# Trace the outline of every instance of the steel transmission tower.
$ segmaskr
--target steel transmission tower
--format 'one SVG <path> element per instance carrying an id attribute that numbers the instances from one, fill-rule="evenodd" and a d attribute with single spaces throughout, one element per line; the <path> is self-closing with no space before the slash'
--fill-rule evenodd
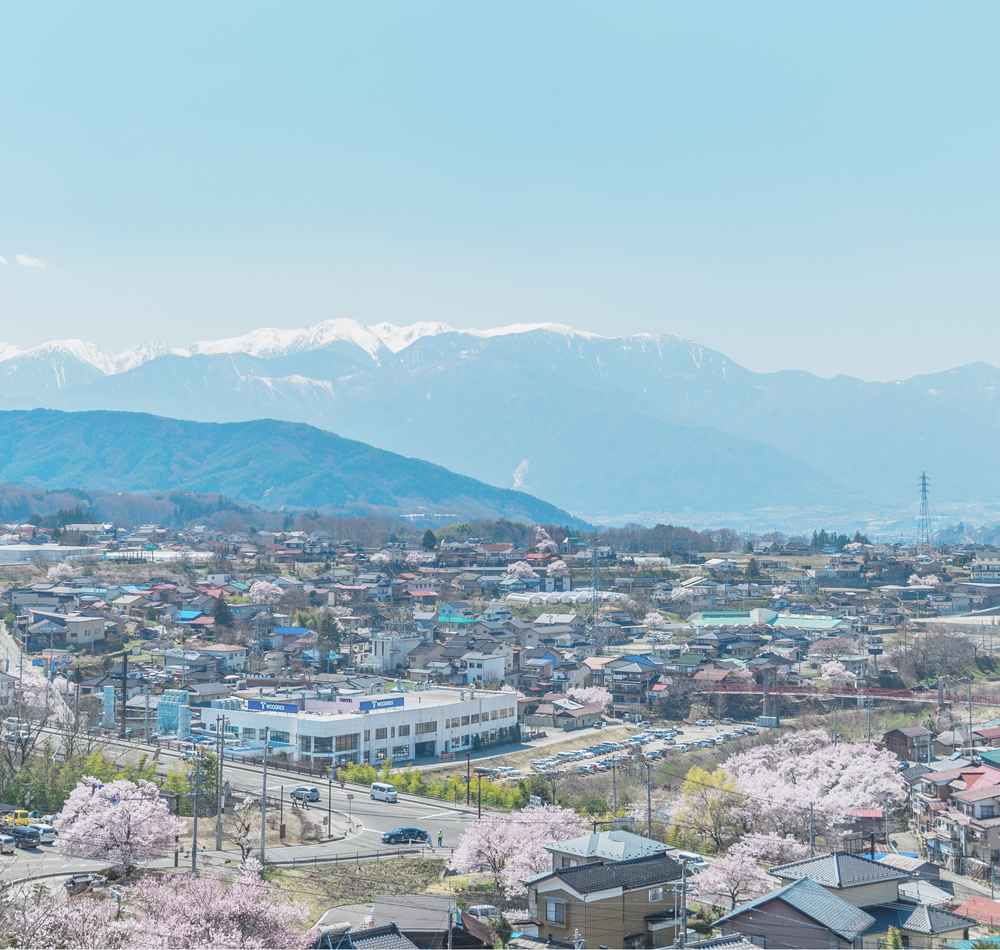
<path id="1" fill-rule="evenodd" d="M 921 499 L 918 520 L 918 528 L 917 547 L 929 547 L 931 543 L 931 531 L 928 498 L 928 488 L 929 482 L 926 473 L 922 473 L 919 482 Z"/>
<path id="2" fill-rule="evenodd" d="M 592 574 L 591 578 L 592 598 L 592 634 L 599 646 L 601 642 L 598 630 L 600 599 L 600 570 L 598 546 L 598 536 L 596 531 L 593 538 L 592 557 Z"/>

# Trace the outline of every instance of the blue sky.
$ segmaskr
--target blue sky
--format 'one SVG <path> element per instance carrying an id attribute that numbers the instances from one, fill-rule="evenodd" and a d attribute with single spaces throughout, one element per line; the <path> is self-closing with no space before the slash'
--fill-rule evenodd
<path id="1" fill-rule="evenodd" d="M 998 306 L 998 7 L 919 4 L 509 3 L 7 4 L 0 41 L 0 256 L 0 338 L 24 345 L 72 335 L 118 349 L 157 337 L 176 344 L 246 332 L 257 326 L 301 326 L 336 316 L 401 324 L 434 319 L 465 327 L 552 320 L 601 333 L 673 332 L 697 339 L 756 370 L 792 368 L 886 380 L 982 359 L 1000 365 Z M 46 266 L 20 266 L 17 254 Z"/>

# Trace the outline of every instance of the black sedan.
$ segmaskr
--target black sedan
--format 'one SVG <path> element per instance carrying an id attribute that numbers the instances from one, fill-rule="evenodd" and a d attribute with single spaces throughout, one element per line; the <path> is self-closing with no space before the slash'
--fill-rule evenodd
<path id="1" fill-rule="evenodd" d="M 389 832 L 382 834 L 381 839 L 382 843 L 397 844 L 415 842 L 425 842 L 429 839 L 427 831 L 412 827 L 401 827 Z"/>

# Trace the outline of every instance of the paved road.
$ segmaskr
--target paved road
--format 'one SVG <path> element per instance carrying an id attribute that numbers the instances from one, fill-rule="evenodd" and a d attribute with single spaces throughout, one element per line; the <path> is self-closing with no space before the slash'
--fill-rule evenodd
<path id="1" fill-rule="evenodd" d="M 476 806 L 459 806 L 404 794 L 393 804 L 372 800 L 366 786 L 324 782 L 268 766 L 268 797 L 281 795 L 285 808 L 292 809 L 291 790 L 300 785 L 315 785 L 321 792 L 321 802 L 310 804 L 309 809 L 319 821 L 332 809 L 335 833 L 339 828 L 347 832 L 334 840 L 317 844 L 275 847 L 267 850 L 267 858 L 274 861 L 323 859 L 335 855 L 347 857 L 392 848 L 381 842 L 381 834 L 402 827 L 416 827 L 427 831 L 433 840 L 427 854 L 448 855 L 466 826 L 477 818 Z M 51 844 L 38 849 L 19 851 L 13 856 L 6 856 L 0 868 L 0 879 L 15 880 L 30 876 L 78 873 L 106 868 L 107 861 L 62 858 Z M 225 777 L 234 789 L 260 794 L 263 783 L 263 769 L 259 766 L 226 762 Z M 214 818 L 199 820 L 200 842 L 207 847 L 199 854 L 203 865 L 239 860 L 239 852 L 230 851 L 216 852 L 214 848 Z M 116 749 L 123 754 L 140 750 L 152 755 L 156 747 L 133 745 L 112 739 L 108 751 Z M 162 749 L 158 758 L 158 770 L 165 774 L 181 754 Z M 158 866 L 174 866 L 172 857 L 153 863 Z M 180 866 L 190 865 L 190 855 L 181 854 Z M 443 848 L 437 848 L 437 831 L 443 832 Z"/>

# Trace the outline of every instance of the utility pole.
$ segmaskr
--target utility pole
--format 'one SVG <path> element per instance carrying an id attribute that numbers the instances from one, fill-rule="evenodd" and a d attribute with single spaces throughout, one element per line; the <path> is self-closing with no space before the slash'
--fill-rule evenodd
<path id="1" fill-rule="evenodd" d="M 809 835 L 810 857 L 814 857 L 814 822 L 813 820 L 814 806 L 811 801 L 809 812 L 810 815 L 809 820 Z"/>
<path id="2" fill-rule="evenodd" d="M 193 831 L 192 854 L 192 873 L 197 874 L 198 828 L 199 792 L 201 781 L 200 770 L 201 756 L 199 751 L 195 753 L 196 766 L 194 800 L 194 818 Z"/>
<path id="3" fill-rule="evenodd" d="M 265 843 L 266 821 L 267 771 L 267 758 L 269 742 L 269 727 L 265 727 L 264 745 L 263 752 L 263 782 L 261 802 L 261 823 L 260 846 L 260 859 L 262 866 L 265 862 Z"/>
<path id="4" fill-rule="evenodd" d="M 477 806 L 478 804 L 478 818 L 482 819 L 481 818 L 481 788 L 482 776 L 481 773 L 478 777 Z"/>
<path id="5" fill-rule="evenodd" d="M 217 742 L 219 750 L 217 777 L 218 784 L 217 793 L 216 849 L 222 851 L 222 819 L 224 803 L 223 782 L 224 755 L 225 745 L 225 725 L 228 720 L 226 716 L 217 716 L 217 727 L 218 731 Z"/>
<path id="6" fill-rule="evenodd" d="M 467 781 L 466 785 L 467 791 L 467 799 L 466 803 L 468 807 L 470 803 L 471 787 L 471 751 L 467 753 Z"/>
<path id="7" fill-rule="evenodd" d="M 646 763 L 647 781 L 647 837 L 652 838 L 652 823 L 651 800 L 651 766 Z"/>
<path id="8" fill-rule="evenodd" d="M 616 767 L 615 763 L 612 763 L 613 789 L 613 813 L 616 818 L 617 816 L 618 807 L 617 800 L 616 775 Z"/>
<path id="9" fill-rule="evenodd" d="M 686 859 L 681 859 L 682 881 L 682 886 L 681 907 L 680 911 L 681 919 L 681 931 L 679 935 L 679 947 L 686 947 L 687 913 L 686 901 L 687 895 L 687 880 L 686 873 L 687 863 Z"/>
<path id="10" fill-rule="evenodd" d="M 889 843 L 889 795 L 887 791 L 885 794 L 884 816 L 885 824 L 885 833 L 887 849 L 888 851 Z"/>
<path id="11" fill-rule="evenodd" d="M 834 725 L 833 744 L 836 748 L 838 740 L 838 734 L 837 717 L 838 703 L 835 703 L 834 708 Z"/>

